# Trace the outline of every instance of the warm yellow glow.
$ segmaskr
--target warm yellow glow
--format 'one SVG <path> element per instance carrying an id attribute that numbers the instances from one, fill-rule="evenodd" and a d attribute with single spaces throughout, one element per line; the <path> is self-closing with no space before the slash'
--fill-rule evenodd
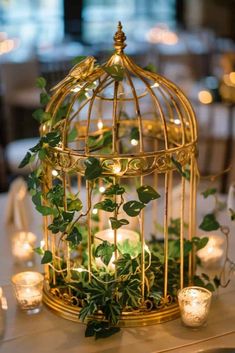
<path id="1" fill-rule="evenodd" d="M 104 188 L 106 187 L 102 186 L 99 188 L 100 193 L 104 193 L 106 189 Z"/>
<path id="2" fill-rule="evenodd" d="M 41 240 L 40 243 L 40 248 L 43 249 L 45 245 L 45 241 L 43 240 Z"/>
<path id="3" fill-rule="evenodd" d="M 209 91 L 205 90 L 203 90 L 198 93 L 198 97 L 199 101 L 203 104 L 208 104 L 212 103 L 213 99 L 212 95 Z"/>
<path id="4" fill-rule="evenodd" d="M 137 146 L 139 142 L 139 141 L 135 139 L 131 139 L 131 143 L 133 146 Z"/>
<path id="5" fill-rule="evenodd" d="M 81 87 L 78 86 L 72 89 L 70 90 L 75 93 L 76 93 L 80 91 Z"/>
<path id="6" fill-rule="evenodd" d="M 159 85 L 156 81 L 151 87 L 151 88 L 155 88 L 159 87 Z"/>
<path id="7" fill-rule="evenodd" d="M 149 31 L 146 36 L 147 40 L 151 43 L 155 43 L 153 44 L 159 43 L 169 45 L 174 45 L 177 43 L 179 39 L 176 33 L 170 30 L 168 26 L 164 25 L 159 25 L 149 30 Z"/>
<path id="8" fill-rule="evenodd" d="M 97 124 L 98 129 L 101 130 L 103 127 L 103 123 L 100 119 Z"/>
<path id="9" fill-rule="evenodd" d="M 229 75 L 229 80 L 230 78 L 231 83 L 235 85 L 235 72 L 231 72 Z"/>
<path id="10" fill-rule="evenodd" d="M 10 52 L 18 46 L 19 42 L 18 40 L 14 39 L 6 39 L 0 42 L 0 55 L 2 55 Z"/>
<path id="11" fill-rule="evenodd" d="M 56 177 L 57 175 L 58 177 L 58 171 L 53 169 L 52 171 L 52 175 Z"/>
<path id="12" fill-rule="evenodd" d="M 176 125 L 180 125 L 181 123 L 180 119 L 175 119 L 174 122 Z"/>
<path id="13" fill-rule="evenodd" d="M 113 62 L 115 64 L 120 64 L 120 56 L 116 54 L 115 54 Z"/>
<path id="14" fill-rule="evenodd" d="M 120 173 L 121 169 L 121 167 L 119 166 L 114 166 L 113 169 L 113 173 L 117 174 Z"/>
<path id="15" fill-rule="evenodd" d="M 98 212 L 98 209 L 94 208 L 92 212 L 95 216 Z"/>

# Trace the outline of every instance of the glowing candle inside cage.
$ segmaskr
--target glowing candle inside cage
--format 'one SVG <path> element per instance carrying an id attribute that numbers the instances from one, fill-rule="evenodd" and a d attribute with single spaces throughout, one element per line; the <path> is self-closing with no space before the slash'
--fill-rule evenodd
<path id="1" fill-rule="evenodd" d="M 120 245 L 120 246 L 125 242 L 123 241 L 128 241 L 131 247 L 133 244 L 133 247 L 137 245 L 139 241 L 139 235 L 137 232 L 127 229 L 120 229 L 120 228 L 116 230 L 116 234 L 117 246 Z M 114 235 L 114 230 L 110 229 L 106 229 L 98 232 L 95 235 L 95 245 L 97 246 L 103 241 L 107 241 L 112 244 L 114 244 L 114 239 L 115 233 Z M 108 265 L 108 269 L 110 270 L 114 270 L 115 266 L 113 263 L 115 259 L 115 257 L 114 252 Z M 97 268 L 98 267 L 103 267 L 105 266 L 101 259 L 100 258 L 96 258 L 95 260 Z"/>
<path id="2" fill-rule="evenodd" d="M 34 313 L 38 312 L 40 309 L 42 298 L 43 279 L 44 279 L 43 275 L 37 272 L 25 271 L 27 272 L 22 272 L 17 274 L 12 277 L 12 283 L 15 291 L 15 295 L 19 306 L 22 310 L 25 310 Z"/>
<path id="3" fill-rule="evenodd" d="M 209 312 L 211 300 L 212 295 L 211 292 L 204 288 L 198 287 L 187 287 L 179 291 L 178 296 L 179 305 L 181 314 L 181 318 L 184 325 L 191 327 L 199 327 L 205 324 L 207 320 Z"/>

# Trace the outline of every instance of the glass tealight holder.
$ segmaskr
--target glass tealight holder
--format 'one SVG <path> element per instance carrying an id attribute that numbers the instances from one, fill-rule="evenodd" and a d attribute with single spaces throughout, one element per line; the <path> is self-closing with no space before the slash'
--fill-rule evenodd
<path id="1" fill-rule="evenodd" d="M 210 308 L 212 293 L 208 290 L 201 287 L 193 286 L 184 288 L 178 292 L 178 299 L 181 316 L 182 321 L 185 326 L 194 328 L 198 328 L 206 325 L 207 320 Z"/>
<path id="2" fill-rule="evenodd" d="M 31 232 L 20 231 L 20 232 L 15 233 L 12 238 L 12 255 L 14 256 L 14 260 L 16 264 L 20 264 L 25 265 L 31 268 L 34 264 L 34 253 L 33 249 L 35 248 L 36 240 L 36 235 Z"/>
<path id="3" fill-rule="evenodd" d="M 44 278 L 42 274 L 37 272 L 28 271 L 22 272 L 17 274 L 12 277 L 12 282 L 14 289 L 17 302 L 20 308 L 30 314 L 39 312 L 41 307 L 42 301 L 42 296 L 43 282 Z"/>

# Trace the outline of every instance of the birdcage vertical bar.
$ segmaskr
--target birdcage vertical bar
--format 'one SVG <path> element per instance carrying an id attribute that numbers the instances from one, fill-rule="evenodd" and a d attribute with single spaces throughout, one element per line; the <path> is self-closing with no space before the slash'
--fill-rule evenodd
<path id="1" fill-rule="evenodd" d="M 168 297 L 167 296 L 168 288 L 168 223 L 169 219 L 168 214 L 168 203 L 169 181 L 169 172 L 166 172 L 165 177 L 165 196 L 164 215 L 164 298 Z"/>
<path id="2" fill-rule="evenodd" d="M 91 222 L 91 186 L 89 181 L 86 181 L 86 197 L 87 215 L 87 223 L 88 237 L 87 241 L 88 253 L 88 271 L 89 281 L 91 281 L 92 262 L 92 245 Z"/>
<path id="3" fill-rule="evenodd" d="M 189 241 L 192 241 L 192 239 L 195 234 L 195 216 L 194 214 L 196 210 L 195 209 L 196 196 L 195 191 L 196 186 L 195 173 L 195 159 L 194 155 L 191 156 L 190 167 L 190 185 L 189 214 Z M 194 260 L 193 262 L 194 251 L 189 252 L 189 282 L 192 283 Z"/>
<path id="4" fill-rule="evenodd" d="M 142 300 L 144 303 L 145 297 L 145 240 L 144 227 L 144 223 L 145 219 L 144 209 L 142 209 L 140 215 L 140 231 L 141 249 L 141 290 Z M 144 184 L 144 177 L 143 174 L 140 178 L 140 183 L 142 187 Z"/>
<path id="5" fill-rule="evenodd" d="M 67 279 L 70 280 L 71 276 L 71 272 L 70 255 L 70 249 L 69 242 L 67 241 L 64 242 L 65 246 L 66 261 L 67 275 Z M 62 173 L 62 179 L 64 194 L 63 198 L 64 206 L 64 211 L 67 212 L 67 182 L 66 173 L 64 170 Z"/>
<path id="6" fill-rule="evenodd" d="M 181 206 L 180 215 L 181 219 L 180 224 L 180 288 L 182 289 L 184 285 L 184 219 L 185 201 L 185 179 L 182 175 L 181 180 Z"/>

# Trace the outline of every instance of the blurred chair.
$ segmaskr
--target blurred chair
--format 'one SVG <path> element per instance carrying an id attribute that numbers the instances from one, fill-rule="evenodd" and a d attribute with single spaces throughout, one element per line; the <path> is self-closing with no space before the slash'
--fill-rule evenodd
<path id="1" fill-rule="evenodd" d="M 35 86 L 36 79 L 38 75 L 38 67 L 36 61 L 29 61 L 31 62 L 17 63 L 9 62 L 1 64 L 0 71 L 1 78 L 2 82 L 3 96 L 4 122 L 7 137 L 6 138 L 7 142 L 12 141 L 15 137 L 14 133 L 18 124 L 17 125 L 17 120 L 22 119 L 21 113 L 18 113 L 18 116 L 14 115 L 16 109 L 25 110 L 33 110 L 39 107 L 40 103 L 39 99 L 40 91 Z"/>

